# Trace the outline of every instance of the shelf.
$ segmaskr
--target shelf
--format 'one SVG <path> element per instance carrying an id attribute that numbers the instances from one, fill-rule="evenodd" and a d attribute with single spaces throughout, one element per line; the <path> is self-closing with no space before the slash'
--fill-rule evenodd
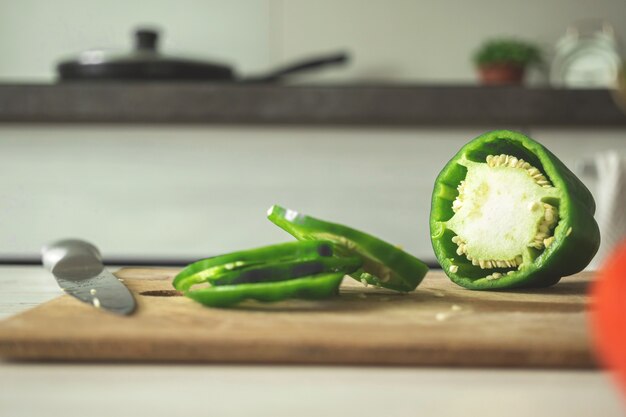
<path id="1" fill-rule="evenodd" d="M 14 85 L 0 84 L 0 122 L 29 123 L 157 123 L 192 124 L 351 125 L 386 126 L 432 126 L 451 127 L 474 126 L 617 126 L 626 127 L 626 115 L 620 111 L 608 90 L 564 90 L 545 88 L 455 86 L 392 85 L 291 86 L 247 84 L 168 83 L 116 83 L 32 84 Z"/>

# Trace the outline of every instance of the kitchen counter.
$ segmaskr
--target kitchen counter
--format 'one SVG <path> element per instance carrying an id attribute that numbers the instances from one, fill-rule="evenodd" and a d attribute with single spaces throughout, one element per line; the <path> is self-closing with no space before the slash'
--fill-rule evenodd
<path id="1" fill-rule="evenodd" d="M 454 127 L 557 126 L 626 127 L 626 115 L 619 109 L 609 90 L 530 88 L 513 86 L 485 87 L 466 85 L 443 86 L 411 84 L 314 85 L 248 84 L 217 84 L 193 82 L 165 83 L 147 83 L 111 82 L 97 83 L 78 82 L 62 84 L 0 84 L 0 122 L 59 123 L 126 123 L 303 125 L 426 126 Z"/>
<path id="2" fill-rule="evenodd" d="M 315 416 L 336 414 L 366 416 L 371 415 L 400 416 L 411 415 L 440 416 L 479 415 L 483 417 L 507 415 L 512 416 L 625 416 L 626 409 L 607 374 L 599 371 L 421 368 L 289 366 L 79 364 L 0 362 L 0 413 L 4 416 L 22 416 L 41 415 L 56 416 L 87 415 L 94 416 L 131 415 L 170 416 L 180 414 L 196 415 Z M 0 317 L 5 318 L 62 294 L 52 276 L 41 268 L 25 266 L 1 266 L 0 271 Z"/>

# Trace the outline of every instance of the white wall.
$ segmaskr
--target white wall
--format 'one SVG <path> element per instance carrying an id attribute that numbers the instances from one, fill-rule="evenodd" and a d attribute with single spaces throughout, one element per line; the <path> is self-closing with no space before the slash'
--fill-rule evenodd
<path id="1" fill-rule="evenodd" d="M 139 24 L 152 24 L 162 27 L 165 32 L 163 48 L 166 52 L 218 59 L 233 63 L 244 73 L 250 74 L 311 53 L 320 53 L 344 48 L 351 51 L 354 58 L 350 68 L 332 69 L 307 80 L 337 80 L 372 79 L 449 82 L 473 81 L 474 75 L 469 56 L 482 40 L 490 36 L 513 35 L 536 41 L 549 50 L 571 22 L 586 18 L 606 18 L 626 39 L 626 1 L 620 0 L 369 0 L 122 0 L 96 1 L 66 0 L 21 0 L 0 2 L 0 79 L 27 80 L 51 80 L 54 76 L 54 63 L 60 58 L 88 48 L 103 47 L 125 50 L 130 47 L 130 30 Z"/>
<path id="2" fill-rule="evenodd" d="M 626 0 L 434 0 L 376 0 L 372 1 L 350 0 L 332 1 L 284 0 L 283 4 L 281 57 L 292 58 L 307 50 L 324 50 L 342 44 L 353 51 L 355 60 L 351 69 L 345 72 L 335 71 L 325 79 L 381 79 L 399 81 L 426 80 L 436 82 L 474 81 L 475 77 L 470 58 L 472 53 L 483 40 L 490 37 L 506 35 L 519 37 L 537 42 L 550 54 L 553 46 L 570 23 L 585 18 L 605 18 L 612 22 L 618 32 L 626 36 Z M 540 82 L 542 77 L 535 75 L 534 79 Z"/>
<path id="3" fill-rule="evenodd" d="M 34 0 L 0 1 L 0 79 L 49 81 L 53 79 L 55 63 L 62 58 L 70 57 L 83 50 L 93 48 L 104 48 L 116 51 L 128 51 L 132 46 L 131 32 L 139 25 L 157 26 L 163 29 L 162 51 L 230 62 L 245 72 L 265 68 L 270 64 L 270 35 L 269 4 L 267 0 L 241 0 L 237 1 L 221 0 L 121 0 L 99 1 L 65 0 L 54 1 Z"/>

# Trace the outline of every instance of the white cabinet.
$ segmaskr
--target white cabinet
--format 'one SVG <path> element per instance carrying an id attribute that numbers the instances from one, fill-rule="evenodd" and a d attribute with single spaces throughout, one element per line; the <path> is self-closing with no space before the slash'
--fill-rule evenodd
<path id="1" fill-rule="evenodd" d="M 425 259 L 434 260 L 429 240 L 428 219 L 432 184 L 440 169 L 464 143 L 483 132 L 479 129 L 223 127 L 84 125 L 2 125 L 0 129 L 0 194 L 2 203 L 0 257 L 36 257 L 42 244 L 57 238 L 73 236 L 91 240 L 109 257 L 168 259 L 188 259 L 287 240 L 289 236 L 265 220 L 265 211 L 271 204 L 278 203 L 327 219 L 348 224 L 380 236 Z M 535 129 L 530 133 L 572 167 L 580 159 L 604 149 L 618 149 L 626 153 L 626 130 L 571 130 Z"/>

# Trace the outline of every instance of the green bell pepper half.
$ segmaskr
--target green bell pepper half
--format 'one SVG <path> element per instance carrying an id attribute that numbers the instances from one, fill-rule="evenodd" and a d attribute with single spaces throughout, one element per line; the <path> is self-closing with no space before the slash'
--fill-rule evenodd
<path id="1" fill-rule="evenodd" d="M 402 250 L 369 234 L 338 224 L 324 221 L 275 205 L 268 210 L 268 219 L 301 241 L 314 240 L 331 241 L 335 246 L 335 252 L 337 256 L 357 256 L 363 259 L 363 266 L 356 271 L 348 274 L 353 278 L 362 282 L 402 292 L 413 291 L 422 280 L 429 269 L 423 262 Z"/>
<path id="2" fill-rule="evenodd" d="M 578 272 L 585 268 L 597 252 L 600 242 L 599 227 L 594 219 L 595 203 L 590 191 L 558 158 L 542 145 L 520 133 L 506 130 L 500 130 L 484 134 L 466 144 L 446 165 L 437 178 L 434 187 L 430 217 L 431 240 L 434 251 L 441 266 L 452 281 L 466 288 L 477 290 L 491 290 L 526 287 L 546 287 L 557 283 L 561 278 Z M 558 223 L 550 225 L 552 236 L 540 250 L 529 248 L 524 251 L 521 264 L 512 269 L 507 267 L 490 269 L 498 272 L 496 279 L 484 276 L 489 273 L 472 263 L 464 254 L 458 254 L 459 248 L 452 240 L 457 234 L 453 227 L 470 231 L 475 236 L 489 236 L 489 230 L 476 230 L 480 216 L 474 211 L 464 218 L 452 220 L 460 209 L 453 210 L 453 203 L 460 193 L 459 186 L 463 180 L 466 188 L 472 171 L 472 193 L 466 196 L 476 204 L 493 183 L 484 164 L 488 155 L 509 155 L 524 160 L 543 174 L 548 183 L 542 182 L 535 191 L 541 197 L 541 204 L 546 203 L 558 209 Z M 490 246 L 514 244 L 516 236 L 496 234 L 490 236 L 493 241 Z M 516 192 L 514 182 L 500 189 L 499 202 Z M 506 219 L 499 218 L 491 206 L 491 217 L 485 222 L 492 222 L 495 231 Z M 509 217 L 514 217 L 518 210 L 531 210 L 537 207 L 531 204 L 527 207 L 509 206 Z M 527 193 L 520 193 L 521 198 L 529 198 Z M 506 210 L 499 217 L 507 217 Z M 498 168 L 500 173 L 505 172 L 503 168 Z"/>

